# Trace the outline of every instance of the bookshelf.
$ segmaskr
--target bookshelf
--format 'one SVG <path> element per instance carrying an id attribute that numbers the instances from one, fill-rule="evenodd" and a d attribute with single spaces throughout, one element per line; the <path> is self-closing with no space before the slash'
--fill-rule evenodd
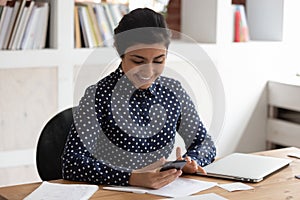
<path id="1" fill-rule="evenodd" d="M 284 32 L 283 28 L 283 24 L 291 18 L 285 20 L 284 15 L 290 11 L 286 8 L 292 7 L 289 5 L 296 4 L 290 1 L 276 0 L 275 1 L 269 0 L 232 0 L 234 1 L 226 0 L 225 1 L 213 0 L 209 1 L 205 0 L 182 0 L 181 22 L 182 24 L 181 28 L 182 32 L 194 38 L 197 42 L 204 43 L 232 43 L 233 27 L 233 23 L 232 4 L 241 4 L 245 6 L 246 10 L 246 15 L 250 33 L 250 40 L 257 41 L 282 41 Z"/>
<path id="2" fill-rule="evenodd" d="M 197 42 L 204 43 L 232 42 L 233 20 L 231 17 L 223 17 L 232 15 L 231 1 L 229 0 L 222 1 L 218 0 L 180 0 L 171 0 L 170 4 L 176 2 L 175 6 L 181 6 L 181 19 L 176 18 L 177 22 L 173 29 L 179 30 L 195 39 Z M 260 0 L 247 1 L 245 0 L 241 1 L 234 0 L 233 3 L 245 4 L 247 16 L 249 23 L 250 31 L 255 32 L 250 34 L 255 35 L 253 40 L 270 41 L 281 41 L 283 30 L 283 26 L 284 4 L 283 0 L 276 0 L 276 2 L 269 0 L 258 1 Z M 74 48 L 73 33 L 74 27 L 74 2 L 70 1 L 66 2 L 61 2 L 57 0 L 44 0 L 50 2 L 49 34 L 48 32 L 49 42 L 47 48 L 62 49 L 66 49 L 70 50 Z M 262 10 L 271 10 L 266 17 Z M 264 33 L 257 33 L 257 30 L 265 30 Z M 194 23 L 190 23 L 196 20 L 198 20 Z M 273 22 L 277 20 L 277 24 Z M 181 23 L 181 27 L 177 26 Z M 266 24 L 270 24 L 269 28 Z M 177 10 L 177 15 L 180 14 Z"/>
<path id="3" fill-rule="evenodd" d="M 114 29 L 118 24 L 124 14 L 128 13 L 128 3 L 120 2 L 122 3 L 114 2 L 102 2 L 100 3 L 76 1 L 74 9 L 74 22 L 75 48 L 92 48 L 112 46 L 113 42 L 112 38 L 113 38 Z"/>
<path id="4" fill-rule="evenodd" d="M 9 159 L 7 162 L 7 168 L 4 167 L 0 168 L 0 175 L 2 178 L 1 170 L 5 168 L 5 174 L 9 175 L 10 179 L 1 178 L 0 184 L 8 184 L 12 181 L 25 182 L 37 181 L 36 176 L 31 176 L 34 180 L 27 178 L 22 180 L 22 174 L 28 174 L 28 166 L 34 166 L 34 160 L 31 153 L 34 153 L 36 142 L 42 128 L 50 117 L 59 111 L 73 105 L 73 99 L 74 81 L 76 78 L 79 66 L 83 64 L 87 60 L 94 49 L 84 48 L 75 48 L 74 39 L 74 1 L 56 0 L 46 0 L 50 3 L 49 30 L 49 44 L 45 49 L 33 50 L 0 50 L 0 73 L 1 77 L 0 92 L 0 96 L 6 96 L 7 98 L 0 100 L 0 110 L 7 109 L 6 113 L 0 113 L 0 138 L 4 138 L 10 145 L 0 147 L 0 153 L 13 160 L 19 160 L 10 155 L 16 155 L 12 152 L 25 152 L 32 160 L 21 162 L 16 166 L 14 170 L 10 170 L 11 165 Z M 232 24 L 231 13 L 231 0 L 181 0 L 181 29 L 183 33 L 190 35 L 206 49 L 212 57 L 218 57 L 218 48 L 225 44 L 232 45 Z M 102 57 L 93 61 L 100 67 L 98 68 L 103 68 L 110 62 L 109 58 L 118 56 L 112 47 L 102 47 L 97 49 Z M 18 121 L 28 122 L 16 127 L 16 121 L 15 116 L 19 116 Z M 180 41 L 178 45 L 175 41 L 174 45 L 179 47 L 190 45 Z M 251 43 L 250 48 L 255 49 L 256 44 Z M 44 86 L 48 92 L 46 92 L 38 86 Z M 236 46 L 242 50 L 247 47 Z M 26 102 L 27 99 L 35 103 Z M 22 140 L 23 137 L 31 140 Z M 34 88 L 29 91 L 28 88 Z M 16 168 L 19 170 L 15 173 Z M 21 95 L 16 97 L 17 94 Z"/>

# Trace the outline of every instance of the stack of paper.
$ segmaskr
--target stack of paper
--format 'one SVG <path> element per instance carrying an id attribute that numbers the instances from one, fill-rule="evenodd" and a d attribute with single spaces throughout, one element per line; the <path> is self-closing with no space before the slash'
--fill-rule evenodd
<path id="1" fill-rule="evenodd" d="M 27 200 L 35 200 L 39 199 L 48 200 L 60 199 L 67 200 L 75 200 L 73 199 L 84 200 L 89 199 L 98 189 L 97 185 L 75 184 L 61 184 L 55 183 L 43 182 L 40 186 L 24 199 Z"/>

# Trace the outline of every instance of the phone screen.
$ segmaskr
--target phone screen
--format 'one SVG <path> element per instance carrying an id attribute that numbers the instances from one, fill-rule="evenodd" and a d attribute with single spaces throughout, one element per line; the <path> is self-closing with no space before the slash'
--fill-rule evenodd
<path id="1" fill-rule="evenodd" d="M 160 170 L 161 171 L 165 171 L 171 169 L 175 169 L 179 170 L 183 168 L 185 166 L 186 162 L 185 160 L 177 160 L 175 161 L 171 161 L 164 164 Z"/>

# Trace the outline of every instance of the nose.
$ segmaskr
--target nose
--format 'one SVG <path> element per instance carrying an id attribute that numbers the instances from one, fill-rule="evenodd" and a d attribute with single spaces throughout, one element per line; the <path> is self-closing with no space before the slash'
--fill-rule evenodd
<path id="1" fill-rule="evenodd" d="M 141 67 L 140 71 L 141 75 L 145 77 L 145 78 L 147 77 L 151 77 L 153 73 L 153 67 L 152 63 L 148 63 L 142 66 Z"/>

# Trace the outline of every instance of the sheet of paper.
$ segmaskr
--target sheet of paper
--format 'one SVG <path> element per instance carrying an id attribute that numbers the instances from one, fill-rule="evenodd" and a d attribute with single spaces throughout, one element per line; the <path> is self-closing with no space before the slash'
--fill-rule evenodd
<path id="1" fill-rule="evenodd" d="M 28 200 L 35 200 L 39 199 L 48 200 L 75 200 L 73 199 L 84 200 L 89 199 L 98 189 L 98 185 L 77 184 L 67 184 L 51 183 L 44 181 L 39 187 L 26 197 L 23 199 Z"/>
<path id="2" fill-rule="evenodd" d="M 191 195 L 204 190 L 208 189 L 217 185 L 217 183 L 213 182 L 200 181 L 191 179 L 183 178 L 179 178 L 177 179 L 171 183 L 157 190 L 138 187 L 134 187 L 128 186 L 127 187 L 119 186 L 107 187 L 103 187 L 103 189 L 123 191 L 129 192 L 140 193 L 147 193 L 161 196 L 172 197 L 182 197 Z"/>
<path id="3" fill-rule="evenodd" d="M 171 199 L 178 200 L 229 200 L 221 196 L 214 193 L 209 193 L 207 194 L 196 195 L 184 197 L 174 198 Z"/>
<path id="4" fill-rule="evenodd" d="M 254 189 L 253 187 L 240 182 L 234 182 L 236 183 L 223 184 L 219 184 L 218 186 L 230 192 L 241 190 L 247 190 Z"/>
<path id="5" fill-rule="evenodd" d="M 288 154 L 288 156 L 300 159 L 300 152 L 292 152 Z"/>

